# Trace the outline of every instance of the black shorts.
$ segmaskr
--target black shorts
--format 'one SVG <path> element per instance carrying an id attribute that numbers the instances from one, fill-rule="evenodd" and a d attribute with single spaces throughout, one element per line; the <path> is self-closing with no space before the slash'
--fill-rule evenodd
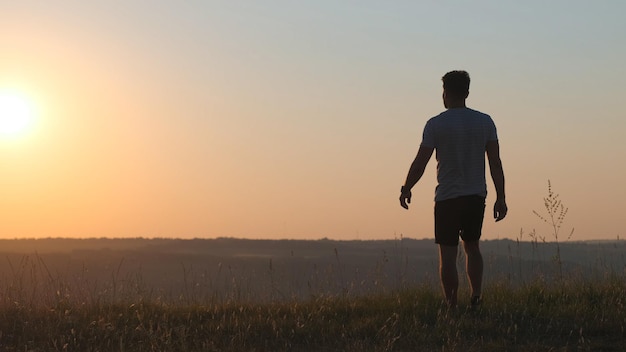
<path id="1" fill-rule="evenodd" d="M 471 195 L 435 202 L 435 240 L 436 244 L 454 246 L 458 245 L 460 236 L 462 240 L 468 242 L 476 241 L 480 240 L 485 208 L 485 197 L 477 195 Z"/>

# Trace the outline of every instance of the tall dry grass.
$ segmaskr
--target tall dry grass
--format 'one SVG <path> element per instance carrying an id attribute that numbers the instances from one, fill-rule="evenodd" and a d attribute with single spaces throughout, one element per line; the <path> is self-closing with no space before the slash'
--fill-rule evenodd
<path id="1" fill-rule="evenodd" d="M 540 277 L 514 284 L 505 279 L 489 281 L 485 290 L 484 305 L 478 310 L 467 309 L 468 299 L 462 299 L 458 310 L 449 310 L 443 305 L 439 288 L 433 282 L 378 293 L 352 294 L 349 290 L 336 294 L 320 294 L 304 301 L 280 297 L 272 301 L 241 299 L 235 294 L 221 297 L 214 292 L 193 292 L 194 282 L 188 282 L 189 290 L 186 295 L 172 296 L 159 295 L 143 284 L 140 275 L 119 276 L 119 269 L 114 270 L 107 282 L 92 282 L 80 276 L 70 277 L 51 272 L 39 256 L 26 256 L 18 263 L 12 263 L 12 277 L 6 277 L 0 285 L 0 350 L 5 351 L 618 351 L 626 349 L 626 282 L 624 273 L 611 272 L 593 279 L 565 274 L 559 281 Z M 460 297 L 470 296 L 466 288 L 461 288 Z M 275 270 L 273 264 L 266 270 Z"/>

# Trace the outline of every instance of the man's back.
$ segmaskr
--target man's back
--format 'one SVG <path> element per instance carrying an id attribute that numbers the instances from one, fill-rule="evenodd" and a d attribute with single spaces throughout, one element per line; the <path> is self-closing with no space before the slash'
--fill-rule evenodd
<path id="1" fill-rule="evenodd" d="M 477 195 L 486 196 L 487 191 L 485 173 L 485 149 L 488 141 L 497 141 L 497 134 L 495 126 L 489 115 L 467 108 L 453 108 L 446 111 L 428 121 L 424 129 L 423 139 L 421 145 L 435 149 L 438 163 L 437 170 L 438 185 L 436 191 L 435 200 L 439 201 L 467 195 Z"/>

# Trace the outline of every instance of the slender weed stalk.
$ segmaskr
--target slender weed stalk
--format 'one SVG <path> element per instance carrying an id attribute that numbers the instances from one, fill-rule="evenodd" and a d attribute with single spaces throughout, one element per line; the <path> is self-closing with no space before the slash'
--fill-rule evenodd
<path id="1" fill-rule="evenodd" d="M 550 180 L 548 180 L 548 195 L 544 199 L 544 208 L 547 213 L 543 215 L 533 209 L 533 213 L 540 219 L 551 227 L 552 234 L 551 234 L 554 239 L 556 247 L 556 253 L 554 259 L 558 266 L 559 272 L 559 279 L 563 278 L 562 260 L 560 247 L 559 236 L 561 229 L 568 211 L 568 208 L 564 206 L 558 195 L 553 191 Z M 566 240 L 566 242 L 570 240 L 575 229 L 573 227 Z"/>

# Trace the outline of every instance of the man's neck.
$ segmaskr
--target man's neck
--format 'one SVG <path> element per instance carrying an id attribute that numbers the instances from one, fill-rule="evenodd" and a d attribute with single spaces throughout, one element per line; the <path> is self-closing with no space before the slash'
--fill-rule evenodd
<path id="1" fill-rule="evenodd" d="M 449 102 L 447 106 L 447 109 L 464 108 L 466 108 L 466 105 L 464 100 L 462 101 L 457 101 Z"/>

